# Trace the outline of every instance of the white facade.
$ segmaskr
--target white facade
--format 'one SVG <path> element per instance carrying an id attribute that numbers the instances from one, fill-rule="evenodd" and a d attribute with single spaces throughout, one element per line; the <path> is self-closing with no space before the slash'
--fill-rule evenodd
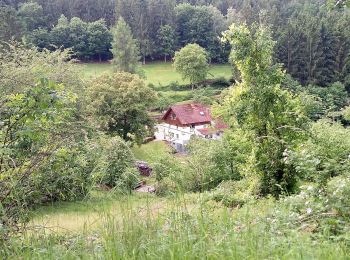
<path id="1" fill-rule="evenodd" d="M 162 140 L 167 141 L 177 150 L 181 152 L 185 151 L 185 146 L 189 143 L 191 136 L 195 135 L 202 138 L 213 139 L 218 139 L 222 136 L 222 132 L 218 132 L 213 134 L 204 135 L 197 130 L 208 128 L 212 126 L 209 124 L 197 125 L 193 127 L 184 127 L 172 125 L 165 123 L 161 123 L 156 126 L 155 136 L 157 140 Z"/>

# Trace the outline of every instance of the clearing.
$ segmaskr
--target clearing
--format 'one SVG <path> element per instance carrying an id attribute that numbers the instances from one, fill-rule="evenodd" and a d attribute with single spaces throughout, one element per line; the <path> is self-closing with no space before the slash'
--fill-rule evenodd
<path id="1" fill-rule="evenodd" d="M 180 84 L 187 84 L 190 82 L 182 80 L 181 75 L 177 73 L 171 63 L 157 62 L 152 62 L 141 66 L 145 73 L 147 83 L 151 83 L 155 85 L 167 85 L 171 83 L 176 81 Z M 108 63 L 84 63 L 80 65 L 84 67 L 83 72 L 84 77 L 92 77 L 97 76 L 105 72 L 112 72 L 112 65 Z M 208 79 L 218 78 L 223 77 L 227 79 L 231 78 L 232 72 L 232 68 L 230 65 L 212 64 L 208 75 Z"/>

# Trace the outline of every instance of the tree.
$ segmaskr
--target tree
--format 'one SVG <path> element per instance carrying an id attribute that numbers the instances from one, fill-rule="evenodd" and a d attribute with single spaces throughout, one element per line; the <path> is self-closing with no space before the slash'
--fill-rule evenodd
<path id="1" fill-rule="evenodd" d="M 45 17 L 44 15 L 42 6 L 35 2 L 28 2 L 22 4 L 19 9 L 18 12 L 19 17 L 21 17 L 25 24 L 27 32 L 30 32 L 41 27 L 45 27 Z"/>
<path id="2" fill-rule="evenodd" d="M 201 47 L 197 44 L 189 44 L 183 48 L 179 51 L 175 53 L 174 61 L 174 65 L 177 72 L 178 72 L 182 75 L 183 79 L 188 79 L 192 86 L 193 91 L 194 84 L 200 81 L 205 80 L 209 69 L 208 58 L 207 52 Z"/>
<path id="3" fill-rule="evenodd" d="M 336 77 L 337 47 L 335 36 L 330 32 L 327 29 L 323 24 L 320 31 L 320 35 L 319 48 L 320 56 L 317 62 L 316 77 L 317 75 L 317 84 L 321 86 L 326 86 L 330 84 L 335 81 Z"/>
<path id="4" fill-rule="evenodd" d="M 69 48 L 71 47 L 70 38 L 69 21 L 67 17 L 62 14 L 58 20 L 57 24 L 51 31 L 51 38 L 52 44 L 59 48 L 63 47 L 64 48 Z"/>
<path id="5" fill-rule="evenodd" d="M 24 33 L 25 28 L 24 24 L 22 20 L 18 15 L 15 9 L 12 7 L 6 5 L 2 5 L 0 2 L 0 25 L 1 23 L 0 30 L 0 41 L 9 41 L 13 39 L 18 40 L 23 36 L 23 31 Z"/>
<path id="6" fill-rule="evenodd" d="M 86 59 L 90 56 L 89 55 L 88 50 L 89 52 L 88 43 L 88 27 L 87 23 L 83 21 L 79 18 L 77 17 L 73 17 L 70 21 L 69 26 L 68 24 L 69 38 L 69 45 L 73 50 L 74 54 L 77 58 Z"/>
<path id="7" fill-rule="evenodd" d="M 88 43 L 89 53 L 91 57 L 97 57 L 100 62 L 104 59 L 108 58 L 110 56 L 110 52 L 109 50 L 111 46 L 112 36 L 106 25 L 105 21 L 102 19 L 99 20 L 91 23 L 88 23 Z"/>
<path id="8" fill-rule="evenodd" d="M 56 84 L 46 79 L 42 79 L 36 84 L 22 87 L 20 92 L 0 96 L 0 219 L 1 229 L 0 242 L 12 228 L 22 228 L 26 225 L 20 225 L 28 220 L 28 211 L 39 204 L 44 202 L 75 199 L 86 194 L 89 177 L 79 159 L 79 155 L 74 152 L 75 127 L 73 121 L 77 96 L 60 84 Z"/>
<path id="9" fill-rule="evenodd" d="M 253 145 L 252 153 L 254 158 L 249 174 L 255 173 L 259 176 L 261 184 L 261 194 L 272 194 L 276 196 L 283 191 L 294 191 L 296 182 L 296 171 L 293 165 L 288 164 L 288 151 L 303 138 L 304 121 L 303 111 L 298 97 L 293 97 L 288 91 L 282 90 L 280 86 L 285 78 L 285 74 L 279 65 L 274 65 L 272 57 L 274 46 L 270 31 L 261 26 L 250 30 L 244 25 L 240 26 L 232 25 L 223 37 L 231 44 L 232 50 L 230 58 L 232 63 L 240 70 L 242 81 L 237 83 L 226 96 L 222 105 L 221 115 L 229 121 L 233 130 L 237 129 L 241 130 L 248 136 Z"/>
<path id="10" fill-rule="evenodd" d="M 169 56 L 173 55 L 175 47 L 175 32 L 173 28 L 169 25 L 164 25 L 159 28 L 157 35 L 157 40 L 159 47 L 159 51 L 164 57 L 164 61 L 167 62 L 167 56 Z"/>
<path id="11" fill-rule="evenodd" d="M 117 22 L 114 28 L 112 28 L 112 33 L 113 37 L 112 46 L 111 52 L 113 53 L 113 58 L 112 63 L 114 66 L 115 71 L 120 72 L 122 71 L 127 72 L 134 73 L 136 72 L 139 59 L 138 49 L 136 43 L 136 42 L 133 38 L 131 30 L 122 17 L 120 17 Z"/>
<path id="12" fill-rule="evenodd" d="M 91 103 L 91 108 L 101 128 L 105 131 L 111 134 L 117 134 L 126 141 L 132 141 L 141 144 L 146 136 L 147 130 L 152 128 L 153 122 L 149 116 L 148 111 L 151 106 L 156 100 L 156 94 L 152 89 L 146 86 L 144 81 L 139 76 L 124 72 L 120 72 L 110 75 L 106 74 L 98 77 L 93 80 L 91 85 L 88 90 Z"/>

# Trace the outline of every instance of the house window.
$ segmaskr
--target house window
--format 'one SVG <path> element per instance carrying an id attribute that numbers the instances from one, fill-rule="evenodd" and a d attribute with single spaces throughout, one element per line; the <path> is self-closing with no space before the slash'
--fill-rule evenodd
<path id="1" fill-rule="evenodd" d="M 176 115 L 175 114 L 171 114 L 171 118 L 172 120 L 176 120 Z"/>

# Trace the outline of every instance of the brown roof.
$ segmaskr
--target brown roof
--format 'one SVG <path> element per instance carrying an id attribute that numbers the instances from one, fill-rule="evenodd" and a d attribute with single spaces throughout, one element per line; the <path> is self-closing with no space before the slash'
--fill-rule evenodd
<path id="1" fill-rule="evenodd" d="M 192 103 L 194 104 L 186 104 L 174 105 L 169 108 L 167 112 L 163 115 L 162 120 L 166 120 L 170 113 L 172 112 L 176 115 L 177 119 L 182 125 L 199 124 L 203 124 L 210 123 L 212 120 L 210 110 L 211 109 L 207 106 L 202 104 L 196 103 Z"/>
<path id="2" fill-rule="evenodd" d="M 201 133 L 201 134 L 205 136 L 211 134 L 215 133 L 215 130 L 211 128 L 203 128 L 201 129 L 197 129 L 197 131 Z"/>

